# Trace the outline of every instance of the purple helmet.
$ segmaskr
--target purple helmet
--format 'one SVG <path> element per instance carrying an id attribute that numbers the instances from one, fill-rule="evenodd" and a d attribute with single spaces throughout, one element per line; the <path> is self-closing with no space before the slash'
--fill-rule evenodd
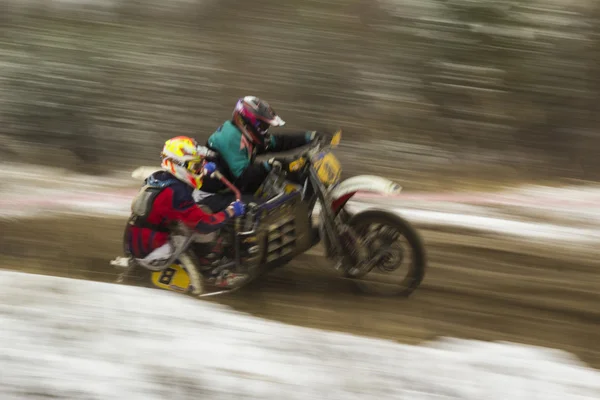
<path id="1" fill-rule="evenodd" d="M 232 121 L 238 127 L 251 143 L 258 144 L 264 144 L 265 139 L 271 126 L 283 126 L 285 123 L 275 112 L 268 103 L 254 96 L 247 96 L 238 100 L 233 113 Z"/>

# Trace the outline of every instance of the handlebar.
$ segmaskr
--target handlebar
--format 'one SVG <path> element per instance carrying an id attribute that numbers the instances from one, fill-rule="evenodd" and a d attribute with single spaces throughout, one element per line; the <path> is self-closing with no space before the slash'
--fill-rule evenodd
<path id="1" fill-rule="evenodd" d="M 302 157 L 308 160 L 313 156 L 326 148 L 331 147 L 330 145 L 331 137 L 327 136 L 321 138 L 317 141 L 309 146 L 310 147 L 301 153 L 301 157 Z"/>
<path id="2" fill-rule="evenodd" d="M 289 171 L 305 171 L 311 159 L 321 151 L 331 148 L 336 147 L 339 142 L 339 138 L 333 144 L 333 140 L 336 136 L 335 135 L 341 134 L 341 129 L 335 134 L 330 136 L 328 135 L 322 136 L 317 140 L 311 143 L 308 148 L 307 148 L 295 157 L 294 156 L 294 161 L 291 161 L 289 167 L 290 167 Z M 281 163 L 272 163 L 272 171 L 279 175 L 281 171 Z"/>
<path id="3" fill-rule="evenodd" d="M 236 187 L 226 178 L 217 170 L 215 170 L 210 176 L 211 178 L 215 178 L 219 180 L 229 188 L 234 194 L 237 201 L 241 201 L 241 194 L 240 190 Z M 236 218 L 235 221 L 235 227 L 236 231 L 239 231 L 241 226 L 241 222 L 240 218 Z"/>
<path id="4" fill-rule="evenodd" d="M 323 150 L 329 147 L 336 147 L 331 145 L 331 140 L 332 138 L 328 135 L 313 143 L 309 148 L 302 152 L 301 157 L 305 158 L 306 160 L 310 160 L 314 155 Z M 217 170 L 210 175 L 210 178 L 215 178 L 219 180 L 233 192 L 237 201 L 241 201 L 241 193 L 239 189 L 234 185 Z"/>
<path id="5" fill-rule="evenodd" d="M 229 188 L 234 194 L 237 201 L 241 201 L 241 194 L 240 190 L 236 187 L 226 178 L 218 171 L 214 171 L 210 176 L 211 178 L 215 178 L 219 180 Z"/>

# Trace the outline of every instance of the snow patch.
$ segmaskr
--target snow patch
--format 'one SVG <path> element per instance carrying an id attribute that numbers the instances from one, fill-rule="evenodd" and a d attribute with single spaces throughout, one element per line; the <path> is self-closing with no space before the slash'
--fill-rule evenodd
<path id="1" fill-rule="evenodd" d="M 393 211 L 416 225 L 449 226 L 459 228 L 464 228 L 476 231 L 491 232 L 528 238 L 561 241 L 586 242 L 600 242 L 600 229 L 592 229 L 576 227 L 570 227 L 553 224 L 536 222 L 527 222 L 502 218 L 498 218 L 482 215 L 475 215 L 475 209 L 460 207 L 464 212 L 460 213 L 393 207 L 384 207 Z M 382 208 L 378 203 L 354 202 L 348 206 L 353 211 L 357 212 L 375 208 Z"/>
<path id="2" fill-rule="evenodd" d="M 292 399 L 459 399 L 472 400 L 491 399 L 600 399 L 600 372 L 588 368 L 571 355 L 562 351 L 507 343 L 491 343 L 446 338 L 418 347 L 387 341 L 286 325 L 236 312 L 229 308 L 162 291 L 14 272 L 2 271 L 0 275 L 0 370 L 0 399 L 54 398 L 59 399 L 213 399 L 221 398 Z"/>
<path id="3" fill-rule="evenodd" d="M 384 196 L 360 192 L 349 205 L 355 210 L 377 207 L 395 211 L 417 225 L 422 224 L 457 227 L 516 236 L 528 239 L 550 240 L 587 243 L 600 241 L 600 189 L 597 185 L 557 188 L 530 185 L 495 193 L 414 193 L 406 192 L 397 196 Z M 128 171 L 100 178 L 74 173 L 60 169 L 43 169 L 26 165 L 0 164 L 6 177 L 0 184 L 0 218 L 11 218 L 34 217 L 65 214 L 76 215 L 106 215 L 126 218 L 129 214 L 131 202 L 141 184 L 143 177 L 152 171 L 155 167 L 140 167 L 132 173 Z"/>

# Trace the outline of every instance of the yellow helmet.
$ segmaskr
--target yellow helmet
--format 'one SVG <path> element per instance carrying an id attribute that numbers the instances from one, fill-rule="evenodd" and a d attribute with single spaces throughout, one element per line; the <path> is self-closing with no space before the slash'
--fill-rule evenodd
<path id="1" fill-rule="evenodd" d="M 161 154 L 161 165 L 162 169 L 170 173 L 180 180 L 188 184 L 196 189 L 200 189 L 203 181 L 203 170 L 208 149 L 205 149 L 201 146 L 192 138 L 184 136 L 177 136 L 166 141 Z"/>

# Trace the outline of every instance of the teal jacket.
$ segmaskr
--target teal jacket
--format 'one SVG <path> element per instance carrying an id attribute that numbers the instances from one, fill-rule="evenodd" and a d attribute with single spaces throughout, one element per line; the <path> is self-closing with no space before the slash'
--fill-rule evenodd
<path id="1" fill-rule="evenodd" d="M 267 143 L 261 146 L 254 146 L 246 140 L 241 131 L 230 121 L 226 121 L 208 138 L 207 147 L 219 153 L 222 162 L 216 164 L 225 164 L 224 172 L 241 191 L 248 193 L 256 191 L 268 174 L 270 167 L 267 163 L 253 163 L 257 155 L 291 150 L 309 144 L 311 137 L 311 132 L 304 132 L 299 134 L 277 135 L 270 135 Z"/>

